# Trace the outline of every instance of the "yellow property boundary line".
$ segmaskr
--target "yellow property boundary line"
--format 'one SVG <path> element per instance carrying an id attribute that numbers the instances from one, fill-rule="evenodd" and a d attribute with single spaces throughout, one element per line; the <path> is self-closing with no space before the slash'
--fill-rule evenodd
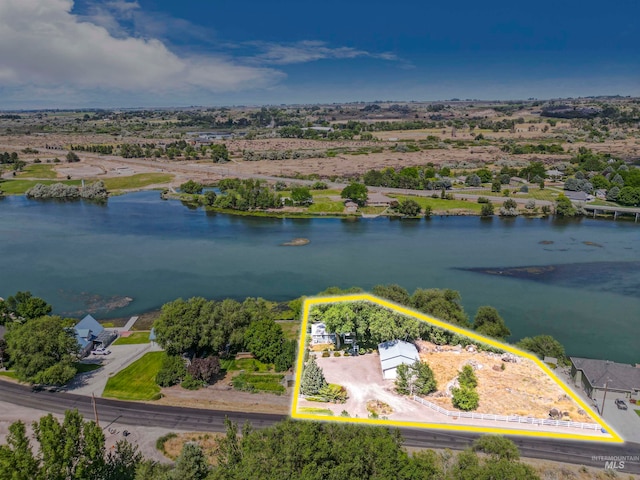
<path id="1" fill-rule="evenodd" d="M 484 433 L 565 439 L 614 443 L 625 443 L 620 435 L 553 373 L 550 368 L 534 355 L 513 346 L 448 323 L 412 309 L 399 305 L 387 300 L 366 293 L 360 294 L 337 296 L 314 297 L 305 299 L 303 306 L 303 314 L 296 367 L 295 383 L 292 404 L 291 417 L 298 419 L 358 423 L 362 424 L 432 429 L 451 431 Z M 531 431 L 509 428 L 483 427 L 439 424 L 418 422 L 342 417 L 330 417 L 298 412 L 298 402 L 300 395 L 300 390 L 309 315 L 311 307 L 322 304 L 355 301 L 365 301 L 376 304 L 391 310 L 417 319 L 492 346 L 530 360 L 539 367 L 553 380 L 584 410 L 605 429 L 610 436 L 606 437 L 582 434 Z"/>

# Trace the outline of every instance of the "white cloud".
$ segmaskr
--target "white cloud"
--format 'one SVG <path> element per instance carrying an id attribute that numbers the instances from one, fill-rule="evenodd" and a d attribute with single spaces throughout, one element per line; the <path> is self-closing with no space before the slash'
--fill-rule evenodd
<path id="1" fill-rule="evenodd" d="M 360 57 L 364 57 L 375 58 L 390 61 L 396 61 L 400 59 L 394 54 L 389 52 L 379 53 L 374 53 L 350 47 L 342 47 L 332 48 L 328 46 L 326 42 L 305 40 L 291 44 L 281 44 L 261 42 L 251 42 L 251 44 L 263 52 L 254 57 L 254 62 L 276 65 L 283 65 L 308 62 L 326 59 L 352 59 Z"/>
<path id="2" fill-rule="evenodd" d="M 273 69 L 243 64 L 223 56 L 180 56 L 173 52 L 160 40 L 153 38 L 141 38 L 125 34 L 115 35 L 113 29 L 117 29 L 117 18 L 111 21 L 111 28 L 87 21 L 71 13 L 74 0 L 1 0 L 0 7 L 0 87 L 38 86 L 53 87 L 60 85 L 82 89 L 100 89 L 162 93 L 166 94 L 174 89 L 203 89 L 209 91 L 234 91 L 268 86 L 280 80 L 285 74 Z M 111 4 L 124 15 L 140 7 L 136 3 L 118 1 Z M 110 19 L 105 15 L 104 23 Z"/>

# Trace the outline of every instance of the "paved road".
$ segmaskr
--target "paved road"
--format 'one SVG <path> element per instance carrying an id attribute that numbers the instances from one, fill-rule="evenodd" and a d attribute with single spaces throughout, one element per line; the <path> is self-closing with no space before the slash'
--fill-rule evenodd
<path id="1" fill-rule="evenodd" d="M 256 428 L 266 427 L 284 419 L 281 415 L 256 413 L 230 412 L 165 406 L 142 403 L 126 402 L 96 398 L 101 426 L 116 421 L 121 425 L 156 427 L 190 431 L 224 431 L 223 421 L 225 416 L 241 425 L 248 420 Z M 566 441 L 542 438 L 511 437 L 519 447 L 523 457 L 538 458 L 603 468 L 604 460 L 593 460 L 594 456 L 626 456 L 640 455 L 640 444 L 611 445 L 592 442 Z M 5 381 L 0 381 L 0 400 L 53 413 L 62 413 L 66 410 L 76 408 L 87 418 L 93 418 L 93 411 L 90 398 L 71 394 L 44 391 L 34 392 L 28 387 Z M 478 435 L 469 433 L 458 433 L 429 430 L 402 428 L 406 446 L 425 448 L 447 448 L 458 450 L 466 448 Z M 632 462 L 626 461 L 623 473 L 640 473 L 640 462 Z"/>

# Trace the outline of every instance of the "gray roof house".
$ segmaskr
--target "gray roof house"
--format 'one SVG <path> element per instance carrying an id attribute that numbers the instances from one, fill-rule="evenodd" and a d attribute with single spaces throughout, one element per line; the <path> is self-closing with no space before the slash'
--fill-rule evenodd
<path id="1" fill-rule="evenodd" d="M 402 364 L 410 365 L 419 359 L 418 351 L 415 345 L 401 340 L 394 340 L 381 343 L 378 346 L 381 366 L 384 379 L 395 379 L 397 374 L 397 367 Z"/>
<path id="2" fill-rule="evenodd" d="M 563 192 L 570 200 L 575 201 L 579 201 L 584 202 L 592 200 L 593 198 L 592 196 L 582 191 L 565 191 Z"/>
<path id="3" fill-rule="evenodd" d="M 81 350 L 81 355 L 85 356 L 90 353 L 96 345 L 107 346 L 114 340 L 117 335 L 115 332 L 105 330 L 105 328 L 94 318 L 90 315 L 86 315 L 83 319 L 74 326 L 75 335 Z"/>
<path id="4" fill-rule="evenodd" d="M 571 375 L 577 385 L 581 385 L 589 397 L 593 398 L 596 390 L 607 390 L 623 394 L 628 398 L 640 400 L 640 366 L 634 366 L 626 364 L 622 364 L 611 361 L 576 357 L 570 357 L 571 365 Z"/>

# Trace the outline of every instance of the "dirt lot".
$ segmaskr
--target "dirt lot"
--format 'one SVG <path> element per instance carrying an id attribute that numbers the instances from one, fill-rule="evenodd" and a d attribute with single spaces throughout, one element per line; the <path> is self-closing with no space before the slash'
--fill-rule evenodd
<path id="1" fill-rule="evenodd" d="M 563 412 L 569 412 L 569 417 L 563 418 L 578 422 L 595 423 L 589 415 L 577 413 L 580 407 L 547 375 L 532 362 L 521 358 L 519 363 L 505 363 L 499 357 L 485 352 L 470 352 L 457 350 L 453 347 L 440 347 L 443 351 L 439 352 L 435 351 L 435 345 L 428 342 L 418 342 L 421 354 L 421 359 L 429 364 L 435 374 L 439 391 L 444 391 L 448 383 L 454 380 L 465 364 L 472 362 L 481 367 L 474 370 L 479 381 L 477 390 L 481 399 L 477 413 L 529 416 L 536 418 L 547 418 L 550 409 L 555 408 Z M 449 397 L 435 397 L 429 396 L 429 400 L 449 410 L 455 410 Z M 501 369 L 503 363 L 506 369 Z"/>
<path id="2" fill-rule="evenodd" d="M 163 398 L 154 402 L 154 404 L 173 405 L 188 407 L 235 411 L 272 413 L 285 415 L 291 412 L 291 392 L 279 395 L 264 393 L 253 393 L 234 390 L 230 385 L 232 372 L 225 378 L 206 388 L 193 391 L 177 386 L 162 389 Z"/>

